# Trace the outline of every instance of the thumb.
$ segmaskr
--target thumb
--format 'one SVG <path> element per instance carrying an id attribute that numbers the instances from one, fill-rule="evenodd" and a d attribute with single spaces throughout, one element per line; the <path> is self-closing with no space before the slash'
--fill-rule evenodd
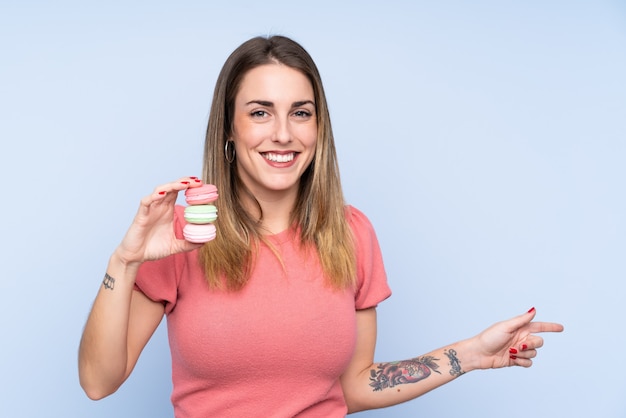
<path id="1" fill-rule="evenodd" d="M 518 329 L 525 325 L 529 324 L 534 318 L 536 314 L 536 309 L 533 307 L 525 313 L 512 318 L 508 321 L 511 331 Z"/>

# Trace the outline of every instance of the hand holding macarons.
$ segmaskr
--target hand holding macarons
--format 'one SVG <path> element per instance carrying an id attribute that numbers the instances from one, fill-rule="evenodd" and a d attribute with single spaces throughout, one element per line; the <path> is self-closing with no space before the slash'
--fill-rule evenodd
<path id="1" fill-rule="evenodd" d="M 206 236 L 202 238 L 194 238 L 193 241 L 176 238 L 174 231 L 174 215 L 177 196 L 180 191 L 190 191 L 198 189 L 208 190 L 198 177 L 185 177 L 176 181 L 158 186 L 152 193 L 142 199 L 136 215 L 124 238 L 116 250 L 115 255 L 129 265 L 141 263 L 145 261 L 159 259 L 173 254 L 192 250 L 198 248 L 198 244 L 207 241 Z M 199 202 L 207 198 L 201 193 L 190 193 L 191 202 Z M 218 197 L 215 189 L 215 195 L 208 201 L 213 201 Z M 213 228 L 203 225 L 204 230 Z"/>

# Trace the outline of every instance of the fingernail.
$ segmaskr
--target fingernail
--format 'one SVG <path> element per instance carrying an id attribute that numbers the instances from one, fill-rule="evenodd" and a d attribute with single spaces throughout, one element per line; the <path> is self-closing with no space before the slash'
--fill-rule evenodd
<path id="1" fill-rule="evenodd" d="M 181 183 L 187 185 L 191 183 L 188 181 L 182 181 Z"/>
<path id="2" fill-rule="evenodd" d="M 165 191 L 161 191 L 157 193 L 160 195 L 164 195 L 167 193 Z"/>
<path id="3" fill-rule="evenodd" d="M 198 178 L 195 176 L 191 176 L 188 178 L 193 179 L 194 179 L 194 180 Z"/>
<path id="4" fill-rule="evenodd" d="M 535 309 L 535 307 L 533 307 L 527 311 L 529 312 L 527 313 L 530 313 L 534 311 Z"/>
<path id="5" fill-rule="evenodd" d="M 517 354 L 518 352 L 518 350 L 514 348 L 510 348 L 509 351 L 510 354 Z"/>
<path id="6" fill-rule="evenodd" d="M 513 355 L 510 355 L 510 359 L 515 360 L 517 359 L 517 356 Z"/>
<path id="7" fill-rule="evenodd" d="M 195 179 L 194 181 L 199 183 L 200 182 L 202 181 L 199 179 Z"/>
<path id="8" fill-rule="evenodd" d="M 523 351 L 527 350 L 528 346 L 525 344 L 523 344 L 521 348 L 522 348 Z"/>

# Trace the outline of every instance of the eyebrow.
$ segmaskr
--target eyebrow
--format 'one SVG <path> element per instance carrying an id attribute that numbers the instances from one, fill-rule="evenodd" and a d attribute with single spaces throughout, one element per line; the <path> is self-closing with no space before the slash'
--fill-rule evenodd
<path id="1" fill-rule="evenodd" d="M 253 100 L 248 102 L 247 101 L 246 105 L 256 104 L 267 107 L 273 107 L 274 103 L 269 101 L 261 100 Z M 315 106 L 314 102 L 310 100 L 304 100 L 300 101 L 297 101 L 292 103 L 291 107 L 293 108 L 300 107 L 307 104 L 311 104 L 311 105 Z"/>

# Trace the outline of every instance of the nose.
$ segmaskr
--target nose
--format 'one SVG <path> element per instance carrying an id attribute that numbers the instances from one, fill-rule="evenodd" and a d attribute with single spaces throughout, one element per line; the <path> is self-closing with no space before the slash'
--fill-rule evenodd
<path id="1" fill-rule="evenodd" d="M 292 142 L 291 130 L 290 129 L 288 117 L 276 117 L 274 124 L 274 134 L 272 140 L 277 143 L 283 144 L 287 144 Z"/>

